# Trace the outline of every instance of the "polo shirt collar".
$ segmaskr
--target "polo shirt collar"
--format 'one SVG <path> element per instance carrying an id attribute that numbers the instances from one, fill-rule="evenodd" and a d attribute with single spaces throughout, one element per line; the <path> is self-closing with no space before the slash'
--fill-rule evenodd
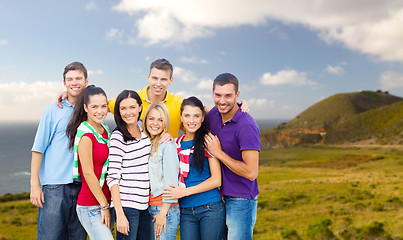
<path id="1" fill-rule="evenodd" d="M 234 122 L 236 122 L 234 123 L 238 122 L 242 115 L 243 114 L 240 107 L 239 107 L 235 114 L 232 118 L 233 119 L 231 119 L 224 123 Z M 218 112 L 220 116 L 221 120 L 222 123 L 222 117 L 220 113 Z"/>
<path id="2" fill-rule="evenodd" d="M 147 86 L 142 90 L 144 95 L 142 97 L 141 95 L 142 101 L 146 101 L 150 103 L 152 102 L 148 99 L 148 90 L 150 86 L 149 85 Z M 163 101 L 163 103 L 167 102 L 169 98 L 170 98 L 174 95 L 170 94 L 167 90 L 165 98 Z"/>
<path id="3" fill-rule="evenodd" d="M 67 98 L 63 100 L 60 102 L 64 105 L 63 106 L 69 107 L 73 107 L 74 109 L 74 105 L 73 105 L 69 102 L 68 102 Z"/>

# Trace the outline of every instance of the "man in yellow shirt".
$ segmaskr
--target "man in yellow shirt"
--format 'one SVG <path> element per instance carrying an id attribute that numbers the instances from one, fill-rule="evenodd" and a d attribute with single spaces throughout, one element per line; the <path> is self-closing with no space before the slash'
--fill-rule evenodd
<path id="1" fill-rule="evenodd" d="M 163 59 L 158 59 L 151 63 L 150 67 L 150 71 L 147 77 L 149 84 L 144 89 L 137 91 L 142 101 L 143 106 L 143 110 L 140 118 L 143 118 L 145 113 L 147 109 L 151 103 L 159 103 L 163 102 L 166 106 L 169 112 L 170 120 L 170 125 L 168 130 L 172 135 L 175 139 L 178 135 L 178 131 L 181 127 L 180 112 L 180 107 L 182 102 L 184 98 L 172 94 L 167 91 L 168 86 L 173 82 L 173 68 L 169 61 L 162 58 Z M 112 98 L 114 99 L 109 100 L 108 105 L 111 112 L 114 113 L 114 109 L 116 98 Z"/>

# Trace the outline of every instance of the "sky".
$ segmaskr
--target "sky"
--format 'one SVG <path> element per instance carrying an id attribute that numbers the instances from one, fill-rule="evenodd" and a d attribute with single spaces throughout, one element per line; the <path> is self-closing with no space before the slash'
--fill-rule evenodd
<path id="1" fill-rule="evenodd" d="M 74 61 L 81 61 L 89 70 L 89 82 L 104 89 L 109 98 L 115 97 L 124 89 L 140 90 L 146 86 L 150 63 L 157 58 L 167 58 L 174 67 L 174 80 L 167 91 L 183 97 L 197 96 L 207 105 L 212 105 L 212 82 L 217 75 L 226 71 L 233 74 L 240 80 L 240 98 L 248 102 L 250 113 L 255 119 L 292 119 L 310 106 L 334 94 L 364 90 L 383 90 L 403 98 L 403 1 L 355 0 L 306 0 L 302 1 L 286 0 L 197 0 L 111 0 L 97 1 L 85 0 L 53 1 L 49 0 L 27 1 L 0 0 L 0 121 L 39 121 L 46 104 L 54 102 L 57 94 L 63 91 L 62 74 L 65 66 Z"/>

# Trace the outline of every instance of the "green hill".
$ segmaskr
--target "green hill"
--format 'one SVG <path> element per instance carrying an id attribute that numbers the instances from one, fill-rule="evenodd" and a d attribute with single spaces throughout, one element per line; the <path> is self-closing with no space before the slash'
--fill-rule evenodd
<path id="1" fill-rule="evenodd" d="M 281 127 L 285 129 L 300 128 L 318 129 L 323 128 L 329 130 L 339 124 L 346 122 L 357 115 L 363 112 L 388 105 L 403 100 L 403 98 L 379 91 L 375 92 L 371 91 L 360 91 L 362 92 L 342 93 L 333 95 L 313 105 L 300 114 L 295 118 Z"/>
<path id="2" fill-rule="evenodd" d="M 301 113 L 295 118 L 287 123 L 283 123 L 273 128 L 265 130 L 261 132 L 261 138 L 262 148 L 278 148 L 298 145 L 306 143 L 322 143 L 338 144 L 350 142 L 365 141 L 378 144 L 403 144 L 403 98 L 379 91 L 360 91 L 362 92 L 342 93 L 333 95 L 313 105 Z"/>
<path id="3" fill-rule="evenodd" d="M 403 144 L 403 100 L 395 103 L 358 114 L 347 121 L 339 124 L 328 132 L 326 138 L 326 143 L 341 143 L 347 141 L 353 142 L 372 139 L 374 142 L 382 144 L 388 143 L 389 144 Z"/>

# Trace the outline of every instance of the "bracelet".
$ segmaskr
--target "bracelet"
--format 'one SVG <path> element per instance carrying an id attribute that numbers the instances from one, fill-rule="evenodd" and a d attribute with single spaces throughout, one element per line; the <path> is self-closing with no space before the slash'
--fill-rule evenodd
<path id="1" fill-rule="evenodd" d="M 106 210 L 110 208 L 109 202 L 106 206 L 100 206 L 101 211 L 102 210 Z"/>

